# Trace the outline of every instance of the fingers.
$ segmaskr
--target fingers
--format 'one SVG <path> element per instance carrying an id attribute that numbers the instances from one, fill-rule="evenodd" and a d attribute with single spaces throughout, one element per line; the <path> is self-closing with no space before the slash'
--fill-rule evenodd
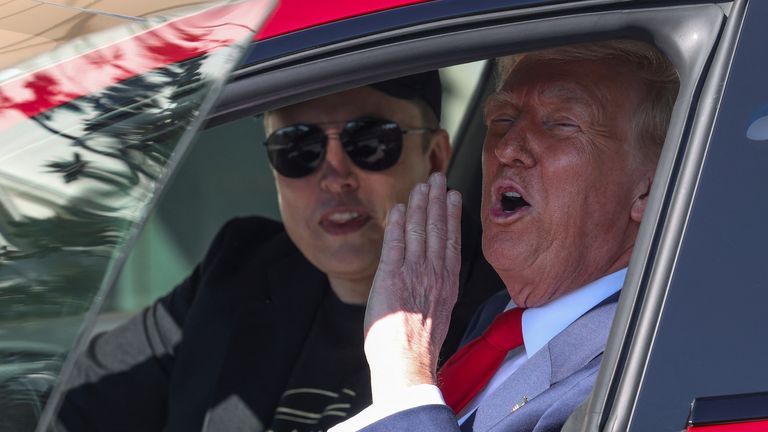
<path id="1" fill-rule="evenodd" d="M 461 195 L 458 191 L 452 190 L 447 194 L 447 237 L 445 257 L 446 266 L 457 269 L 461 266 L 461 225 L 462 199 Z"/>
<path id="2" fill-rule="evenodd" d="M 428 196 L 426 228 L 426 248 L 427 256 L 436 262 L 442 263 L 445 257 L 446 251 L 447 232 L 446 221 L 447 216 L 446 201 L 446 180 L 444 175 L 437 173 L 430 176 L 429 181 L 430 186 Z"/>
<path id="3" fill-rule="evenodd" d="M 405 219 L 405 206 L 402 204 L 396 204 L 390 211 L 388 215 L 385 229 L 381 256 L 380 259 L 380 265 L 389 268 L 398 268 L 402 265 L 405 254 L 405 241 L 404 237 Z"/>
<path id="4" fill-rule="evenodd" d="M 454 260 L 458 260 L 456 266 L 460 265 L 460 233 L 461 199 L 460 194 L 454 190 L 446 196 L 446 177 L 440 173 L 436 173 L 430 176 L 428 184 L 418 184 L 411 193 L 405 217 L 405 259 L 412 262 L 422 262 L 427 259 L 437 263 L 443 264 L 447 258 L 452 266 Z"/>
<path id="5" fill-rule="evenodd" d="M 425 257 L 425 247 L 426 231 L 425 233 L 427 203 L 429 190 L 429 184 L 419 183 L 411 192 L 409 199 L 408 207 L 406 211 L 405 242 L 405 259 L 412 262 L 422 262 Z"/>

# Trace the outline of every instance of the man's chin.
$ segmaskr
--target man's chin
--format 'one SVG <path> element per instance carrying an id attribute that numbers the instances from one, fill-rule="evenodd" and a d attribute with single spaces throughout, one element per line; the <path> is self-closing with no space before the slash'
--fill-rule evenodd
<path id="1" fill-rule="evenodd" d="M 359 278 L 365 276 L 372 278 L 375 273 L 378 264 L 379 254 L 372 255 L 369 248 L 345 248 L 343 249 L 327 249 L 319 254 L 318 253 L 316 265 L 325 273 L 329 275 L 336 275 L 347 278 Z"/>

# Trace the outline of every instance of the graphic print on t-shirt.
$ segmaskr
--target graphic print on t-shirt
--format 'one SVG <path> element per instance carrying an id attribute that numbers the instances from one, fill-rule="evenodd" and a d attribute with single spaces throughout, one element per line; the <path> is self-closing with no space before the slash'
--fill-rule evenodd
<path id="1" fill-rule="evenodd" d="M 357 395 L 354 391 L 344 388 L 337 392 L 314 388 L 297 388 L 285 392 L 281 399 L 280 406 L 276 409 L 272 427 L 266 432 L 323 432 L 331 426 L 341 422 L 350 416 L 350 410 Z M 308 409 L 308 407 L 316 407 L 316 409 Z"/>
<path id="2" fill-rule="evenodd" d="M 301 351 L 293 367 L 284 392 L 281 396 L 267 429 L 268 432 L 325 432 L 333 426 L 355 415 L 371 403 L 370 374 L 363 350 L 363 323 L 365 306 L 344 304 L 330 290 L 320 307 Z"/>

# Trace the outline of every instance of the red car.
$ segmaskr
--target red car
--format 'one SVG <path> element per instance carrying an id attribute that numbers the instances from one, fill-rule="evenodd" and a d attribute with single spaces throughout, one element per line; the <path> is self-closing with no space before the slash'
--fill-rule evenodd
<path id="1" fill-rule="evenodd" d="M 256 213 L 278 217 L 268 165 L 257 144 L 264 133 L 254 116 L 267 110 L 335 91 L 439 67 L 446 84 L 446 126 L 453 134 L 454 154 L 448 181 L 471 208 L 480 208 L 480 149 L 484 132 L 480 104 L 493 85 L 488 59 L 517 52 L 589 40 L 628 38 L 649 42 L 664 52 L 676 65 L 682 83 L 597 383 L 589 402 L 571 416 L 566 431 L 768 431 L 768 228 L 768 99 L 767 2 L 758 0 L 712 1 L 524 0 L 347 0 L 321 4 L 291 0 L 187 4 L 185 9 L 166 10 L 164 5 L 99 1 L 86 8 L 63 3 L 16 0 L 0 5 L 0 29 L 5 49 L 0 59 L 0 229 L 0 431 L 45 431 L 61 399 L 56 384 L 66 377 L 71 360 L 96 329 L 108 328 L 171 288 L 199 260 L 219 225 L 234 215 Z M 79 37 L 62 44 L 68 33 Z"/>

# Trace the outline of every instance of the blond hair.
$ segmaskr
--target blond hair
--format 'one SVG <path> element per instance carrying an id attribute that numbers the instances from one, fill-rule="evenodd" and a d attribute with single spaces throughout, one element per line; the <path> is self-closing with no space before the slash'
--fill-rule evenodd
<path id="1" fill-rule="evenodd" d="M 501 89 L 508 76 L 523 57 L 541 61 L 564 62 L 588 60 L 611 62 L 629 67 L 636 75 L 645 87 L 635 114 L 631 131 L 635 141 L 643 144 L 641 153 L 651 160 L 656 161 L 665 138 L 675 101 L 679 88 L 679 79 L 676 69 L 669 59 L 651 45 L 633 40 L 614 40 L 570 45 L 508 56 L 497 59 L 496 79 L 497 91 Z"/>

